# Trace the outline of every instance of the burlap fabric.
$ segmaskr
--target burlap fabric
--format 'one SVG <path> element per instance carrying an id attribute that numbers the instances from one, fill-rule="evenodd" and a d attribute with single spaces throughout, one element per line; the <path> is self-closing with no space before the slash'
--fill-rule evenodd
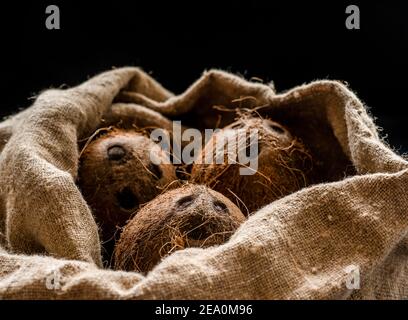
<path id="1" fill-rule="evenodd" d="M 1 181 L 0 224 L 1 241 L 0 258 L 0 297 L 32 299 L 95 299 L 99 298 L 138 299 L 292 299 L 369 298 L 390 299 L 408 298 L 408 197 L 405 191 L 408 187 L 407 162 L 391 150 L 380 140 L 376 128 L 363 105 L 347 87 L 336 81 L 320 81 L 301 86 L 282 94 L 276 94 L 271 86 L 251 82 L 221 71 L 208 71 L 183 94 L 174 96 L 138 68 L 123 68 L 104 73 L 74 88 L 63 90 L 48 90 L 38 96 L 33 106 L 0 124 L 0 177 Z M 167 117 L 185 119 L 188 125 L 203 128 L 228 123 L 234 115 L 212 106 L 250 108 L 262 106 L 259 110 L 288 126 L 310 146 L 324 181 L 274 202 L 260 210 L 248 219 L 225 245 L 204 249 L 189 249 L 177 252 L 165 259 L 149 275 L 101 269 L 100 246 L 97 229 L 91 213 L 75 184 L 78 160 L 78 141 L 87 137 L 97 128 L 121 120 L 140 125 L 158 124 L 165 127 L 172 126 Z M 358 268 L 360 275 L 360 289 L 351 290 L 346 284 L 350 279 L 349 266 Z"/>

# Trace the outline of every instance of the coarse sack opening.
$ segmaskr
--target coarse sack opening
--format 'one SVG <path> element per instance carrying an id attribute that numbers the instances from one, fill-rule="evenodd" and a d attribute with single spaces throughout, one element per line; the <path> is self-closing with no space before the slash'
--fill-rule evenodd
<path id="1" fill-rule="evenodd" d="M 32 106 L 0 123 L 0 298 L 51 299 L 83 298 L 152 299 L 328 299 L 333 298 L 378 299 L 400 299 L 408 297 L 408 232 L 407 162 L 383 143 L 371 118 L 358 98 L 342 83 L 335 81 L 316 81 L 279 94 L 269 85 L 251 82 L 217 69 L 206 72 L 182 94 L 174 95 L 138 68 L 120 68 L 101 74 L 76 87 L 63 90 L 48 90 L 40 94 Z M 225 244 L 205 249 L 193 248 L 177 252 L 166 258 L 148 275 L 103 269 L 97 226 L 87 205 L 75 183 L 78 167 L 78 141 L 87 137 L 98 128 L 119 121 L 140 126 L 157 125 L 171 130 L 171 120 L 178 119 L 195 128 L 212 128 L 232 122 L 234 113 L 222 109 L 259 108 L 259 112 L 285 125 L 308 145 L 317 161 L 323 181 L 273 202 L 252 215 Z M 350 267 L 358 271 L 358 287 L 349 287 Z"/>

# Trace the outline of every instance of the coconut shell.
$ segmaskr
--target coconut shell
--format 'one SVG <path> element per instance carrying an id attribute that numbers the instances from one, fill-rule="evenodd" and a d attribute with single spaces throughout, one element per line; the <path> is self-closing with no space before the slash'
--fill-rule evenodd
<path id="1" fill-rule="evenodd" d="M 124 229 L 115 247 L 114 255 L 115 269 L 131 271 L 146 272 L 150 270 L 164 257 L 175 251 L 189 247 L 207 247 L 224 243 L 245 219 L 245 217 L 237 206 L 221 194 L 201 185 L 189 185 L 169 191 L 160 195 L 140 209 Z"/>
<path id="2" fill-rule="evenodd" d="M 195 183 L 204 184 L 221 193 L 237 204 L 246 215 L 250 214 L 273 201 L 296 191 L 312 183 L 313 179 L 313 162 L 309 153 L 303 144 L 290 133 L 285 127 L 271 120 L 251 117 L 244 117 L 215 133 L 198 156 L 192 168 L 191 181 Z M 250 135 L 252 130 L 258 130 L 258 166 L 256 172 L 254 169 L 252 175 L 240 175 L 240 169 L 246 166 L 236 162 L 230 161 L 231 155 L 226 146 L 219 142 L 221 148 L 217 148 L 217 142 L 228 139 L 231 143 L 235 143 L 232 150 L 238 150 L 244 148 L 248 149 L 251 144 Z M 239 141 L 240 132 L 244 132 L 247 139 L 242 146 Z M 218 164 L 215 159 L 221 155 L 224 161 Z M 206 163 L 205 158 L 212 159 L 214 163 Z"/>
<path id="3" fill-rule="evenodd" d="M 157 165 L 151 161 L 150 152 L 153 147 L 158 148 L 150 139 L 141 133 L 135 131 L 114 129 L 90 142 L 83 151 L 80 160 L 78 182 L 81 192 L 91 209 L 100 228 L 103 241 L 107 241 L 112 238 L 118 228 L 122 227 L 134 212 L 164 190 L 168 185 L 177 180 L 175 169 L 173 165 L 164 163 Z M 161 160 L 166 160 L 166 155 L 162 149 L 156 153 Z"/>

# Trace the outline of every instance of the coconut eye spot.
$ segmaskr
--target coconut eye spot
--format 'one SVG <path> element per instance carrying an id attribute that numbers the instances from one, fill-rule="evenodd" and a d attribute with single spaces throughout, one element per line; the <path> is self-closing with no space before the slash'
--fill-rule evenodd
<path id="1" fill-rule="evenodd" d="M 222 202 L 218 200 L 217 200 L 213 202 L 213 205 L 216 211 L 227 213 L 229 212 L 228 208 L 225 203 Z"/>
<path id="2" fill-rule="evenodd" d="M 205 218 L 204 220 L 203 217 L 194 217 L 190 222 L 191 227 L 193 228 L 189 231 L 187 233 L 188 238 L 192 239 L 193 240 L 198 240 L 198 241 L 207 239 L 212 235 L 211 230 L 206 224 Z"/>
<path id="3" fill-rule="evenodd" d="M 107 153 L 109 160 L 114 161 L 118 161 L 122 159 L 123 159 L 126 154 L 126 153 L 125 149 L 121 146 L 117 145 L 115 145 L 108 148 Z"/>
<path id="4" fill-rule="evenodd" d="M 118 193 L 116 197 L 118 202 L 118 204 L 121 208 L 126 210 L 128 211 L 134 209 L 138 206 L 139 202 L 136 196 L 133 192 L 130 187 L 126 187 L 119 192 Z"/>
<path id="5" fill-rule="evenodd" d="M 268 126 L 270 129 L 279 134 L 284 134 L 285 132 L 285 130 L 281 127 L 275 124 L 271 123 L 269 123 Z"/>
<path id="6" fill-rule="evenodd" d="M 195 198 L 193 195 L 190 195 L 183 197 L 178 200 L 177 201 L 176 203 L 179 208 L 185 208 L 192 204 Z"/>
<path id="7" fill-rule="evenodd" d="M 235 122 L 237 123 L 234 123 L 231 125 L 230 126 L 231 129 L 239 129 L 244 128 L 245 124 L 244 126 L 244 123 L 240 122 Z"/>
<path id="8" fill-rule="evenodd" d="M 148 168 L 149 172 L 157 179 L 158 179 L 162 178 L 163 174 L 162 170 L 161 170 L 160 166 L 152 163 L 149 163 Z"/>

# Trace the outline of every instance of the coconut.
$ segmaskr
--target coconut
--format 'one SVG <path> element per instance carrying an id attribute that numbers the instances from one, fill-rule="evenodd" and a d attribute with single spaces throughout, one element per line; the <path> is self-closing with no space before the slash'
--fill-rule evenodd
<path id="1" fill-rule="evenodd" d="M 167 154 L 141 132 L 130 130 L 113 129 L 97 137 L 85 146 L 81 154 L 78 175 L 78 185 L 85 199 L 93 212 L 96 221 L 100 227 L 102 239 L 105 243 L 113 238 L 116 231 L 123 226 L 133 213 L 142 205 L 152 199 L 177 180 L 175 169 L 173 165 L 169 164 Z"/>
<path id="2" fill-rule="evenodd" d="M 239 206 L 246 215 L 250 214 L 267 204 L 277 199 L 294 192 L 310 184 L 313 180 L 312 173 L 313 164 L 310 154 L 304 145 L 283 126 L 269 119 L 245 116 L 214 134 L 202 150 L 192 167 L 191 180 L 194 183 L 204 184 L 226 196 Z M 238 153 L 244 151 L 249 157 L 250 149 L 255 142 L 258 147 L 256 156 L 257 168 L 252 168 L 238 160 Z M 241 171 L 244 167 L 247 172 L 244 176 Z M 257 141 L 252 138 L 257 135 Z"/>
<path id="3" fill-rule="evenodd" d="M 164 257 L 175 251 L 190 247 L 208 247 L 224 243 L 245 219 L 245 217 L 238 207 L 221 194 L 201 185 L 194 185 L 188 184 L 180 188 L 171 190 L 160 195 L 139 210 L 125 227 L 115 247 L 114 253 L 115 269 L 143 272 L 149 271 Z"/>

